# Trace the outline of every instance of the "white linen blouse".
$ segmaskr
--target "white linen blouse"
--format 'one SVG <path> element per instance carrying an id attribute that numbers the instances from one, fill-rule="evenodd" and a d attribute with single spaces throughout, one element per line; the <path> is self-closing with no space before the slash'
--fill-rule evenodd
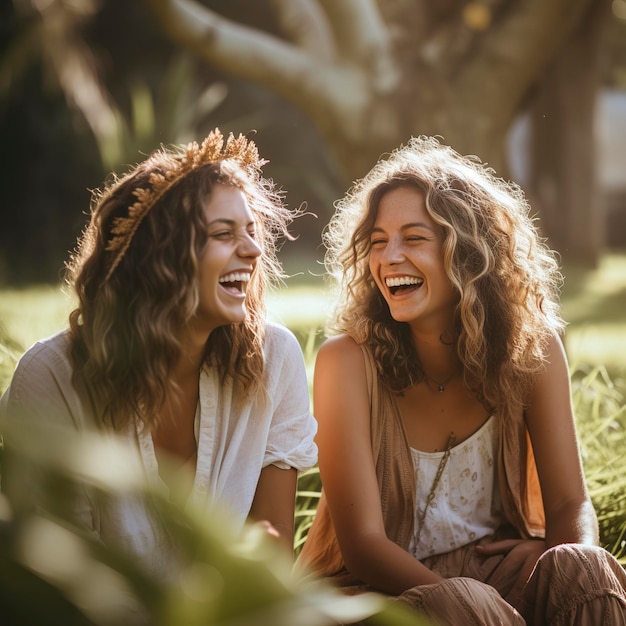
<path id="1" fill-rule="evenodd" d="M 316 422 L 310 412 L 310 403 L 303 356 L 296 338 L 287 328 L 274 324 L 268 324 L 265 343 L 265 381 L 268 400 L 235 401 L 232 384 L 220 384 L 218 372 L 206 366 L 201 373 L 199 407 L 196 417 L 197 461 L 195 477 L 188 501 L 210 510 L 216 501 L 222 510 L 230 514 L 229 522 L 235 531 L 243 527 L 252 503 L 261 469 L 269 464 L 304 471 L 317 463 L 317 448 L 314 442 Z M 20 360 L 10 385 L 0 400 L 0 419 L 12 421 L 25 417 L 81 431 L 99 429 L 90 400 L 77 393 L 71 382 L 72 369 L 68 354 L 69 344 L 67 330 L 33 344 Z M 138 499 L 120 495 L 106 502 L 91 497 L 86 490 L 75 502 L 74 517 L 81 526 L 139 559 L 149 572 L 161 577 L 172 571 L 173 547 L 154 514 Z M 136 453 L 148 481 L 159 488 L 168 489 L 159 475 L 157 460 L 151 434 L 132 425 L 122 436 Z M 2 480 L 10 479 L 10 472 Z"/>

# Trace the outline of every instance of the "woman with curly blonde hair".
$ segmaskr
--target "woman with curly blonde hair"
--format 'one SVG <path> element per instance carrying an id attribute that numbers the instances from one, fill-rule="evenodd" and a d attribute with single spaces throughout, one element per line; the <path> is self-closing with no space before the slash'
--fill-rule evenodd
<path id="1" fill-rule="evenodd" d="M 520 188 L 497 177 L 476 159 L 463 157 L 433 138 L 419 136 L 381 161 L 340 201 L 325 233 L 328 271 L 339 284 L 338 306 L 328 328 L 331 336 L 319 350 L 314 373 L 314 412 L 319 425 L 318 444 L 323 496 L 298 564 L 354 592 L 372 590 L 398 597 L 439 624 L 626 624 L 625 575 L 617 560 L 598 546 L 597 520 L 585 486 L 572 411 L 568 371 L 560 334 L 564 326 L 558 307 L 559 272 L 554 253 L 541 241 Z"/>
<path id="2" fill-rule="evenodd" d="M 35 344 L 21 359 L 0 407 L 7 430 L 7 446 L 11 448 L 10 427 L 26 421 L 78 430 L 111 432 L 126 439 L 138 458 L 150 483 L 166 488 L 184 483 L 182 502 L 192 500 L 209 507 L 214 500 L 231 515 L 234 527 L 256 519 L 291 550 L 293 543 L 294 505 L 297 472 L 316 464 L 315 421 L 309 411 L 309 397 L 302 353 L 294 336 L 283 327 L 266 322 L 264 301 L 267 284 L 283 276 L 275 253 L 278 237 L 289 237 L 287 228 L 293 217 L 270 180 L 263 178 L 256 145 L 242 136 L 224 138 L 217 128 L 199 145 L 194 142 L 182 149 L 159 149 L 121 178 L 112 178 L 94 200 L 90 221 L 68 266 L 68 276 L 79 302 L 70 316 L 69 329 Z M 86 493 L 73 504 L 76 524 L 139 559 L 150 573 L 169 577 L 175 550 L 153 513 L 123 499 L 103 502 Z M 9 492 L 20 480 L 19 472 L 7 462 L 2 487 Z"/>

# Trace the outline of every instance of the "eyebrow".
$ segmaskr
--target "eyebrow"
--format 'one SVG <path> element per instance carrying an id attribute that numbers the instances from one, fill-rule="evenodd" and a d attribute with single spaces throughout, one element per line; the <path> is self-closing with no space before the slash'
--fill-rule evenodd
<path id="1" fill-rule="evenodd" d="M 232 219 L 226 218 L 217 218 L 206 224 L 209 228 L 221 223 L 227 225 L 231 227 L 237 227 L 237 221 Z M 254 226 L 256 223 L 253 219 L 245 224 L 245 227 Z"/>
<path id="2" fill-rule="evenodd" d="M 435 232 L 431 226 L 426 223 L 422 222 L 413 222 L 415 223 L 410 223 L 402 225 L 400 229 L 402 231 L 411 229 L 412 228 L 423 228 L 428 230 L 432 232 Z M 371 232 L 385 232 L 383 228 L 379 227 L 373 227 Z"/>

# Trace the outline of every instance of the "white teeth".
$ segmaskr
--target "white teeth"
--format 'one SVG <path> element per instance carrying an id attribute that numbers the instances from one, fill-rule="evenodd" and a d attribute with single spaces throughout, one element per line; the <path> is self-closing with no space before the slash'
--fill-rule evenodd
<path id="1" fill-rule="evenodd" d="M 405 276 L 401 277 L 387 278 L 386 277 L 385 282 L 388 287 L 396 287 L 406 285 L 419 285 L 423 284 L 423 279 L 411 276 Z"/>
<path id="2" fill-rule="evenodd" d="M 243 282 L 248 282 L 250 279 L 250 273 L 245 273 L 236 272 L 229 274 L 222 277 L 219 280 L 220 283 Z"/>

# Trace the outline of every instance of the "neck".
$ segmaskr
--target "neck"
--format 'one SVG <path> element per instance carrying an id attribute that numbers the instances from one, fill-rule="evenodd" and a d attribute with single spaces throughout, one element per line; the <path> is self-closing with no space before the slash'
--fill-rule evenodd
<path id="1" fill-rule="evenodd" d="M 461 369 L 461 365 L 456 352 L 456 345 L 443 343 L 440 338 L 431 335 L 427 337 L 422 337 L 415 342 L 416 351 L 424 374 L 425 380 L 429 388 L 440 393 L 455 379 Z"/>
<path id="2" fill-rule="evenodd" d="M 450 375 L 445 378 L 434 378 L 426 373 L 424 373 L 424 379 L 427 385 L 430 389 L 439 393 L 443 393 L 446 389 L 455 379 L 458 373 L 456 368 Z"/>
<path id="3" fill-rule="evenodd" d="M 177 362 L 172 368 L 171 375 L 176 381 L 181 381 L 191 377 L 197 377 L 204 361 L 206 346 L 207 336 L 192 334 L 186 336 L 181 343 L 181 354 Z"/>

